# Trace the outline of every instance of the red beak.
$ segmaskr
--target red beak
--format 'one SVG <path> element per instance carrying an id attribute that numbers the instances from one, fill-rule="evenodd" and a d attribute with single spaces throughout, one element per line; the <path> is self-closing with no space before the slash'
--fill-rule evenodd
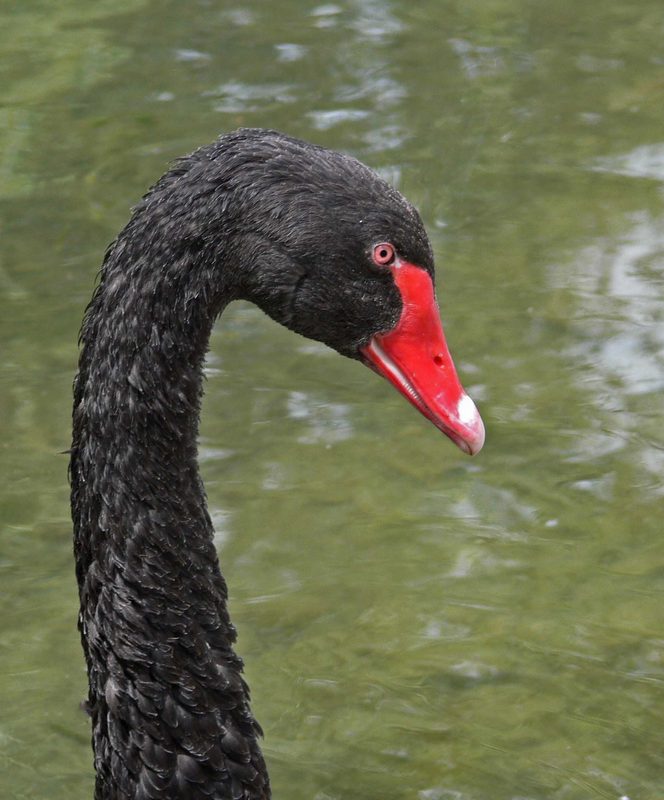
<path id="1" fill-rule="evenodd" d="M 446 343 L 431 278 L 427 271 L 410 263 L 400 261 L 390 268 L 402 297 L 403 309 L 399 321 L 394 329 L 384 334 L 376 334 L 361 352 L 367 364 L 393 384 L 419 411 L 465 452 L 470 455 L 478 453 L 484 444 L 485 432 L 482 420 L 474 403 L 461 386 Z"/>

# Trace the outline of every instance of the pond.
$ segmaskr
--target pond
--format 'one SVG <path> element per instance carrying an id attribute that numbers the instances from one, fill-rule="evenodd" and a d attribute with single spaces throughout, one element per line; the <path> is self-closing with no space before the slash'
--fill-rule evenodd
<path id="1" fill-rule="evenodd" d="M 87 683 L 78 635 L 67 478 L 71 396 L 80 321 L 106 246 L 126 221 L 130 207 L 175 158 L 239 126 L 271 127 L 357 156 L 398 187 L 420 210 L 436 253 L 438 294 L 447 337 L 465 387 L 478 403 L 488 429 L 485 449 L 470 460 L 365 367 L 279 328 L 252 305 L 233 303 L 216 326 L 209 353 L 200 445 L 202 469 L 239 640 L 275 796 L 306 800 L 361 798 L 440 800 L 645 800 L 664 797 L 664 536 L 664 21 L 660 0 L 591 2 L 350 0 L 247 2 L 106 0 L 49 4 L 26 0 L 0 8 L 0 587 L 0 795 L 18 800 L 90 798 L 94 789 L 88 720 L 80 707 Z"/>

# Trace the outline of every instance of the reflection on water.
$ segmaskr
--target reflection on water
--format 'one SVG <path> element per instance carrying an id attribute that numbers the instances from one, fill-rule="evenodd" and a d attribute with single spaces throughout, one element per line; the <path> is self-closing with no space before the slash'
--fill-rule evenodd
<path id="1" fill-rule="evenodd" d="M 653 219 L 645 212 L 639 212 L 629 220 L 630 226 L 615 240 L 605 239 L 579 251 L 575 273 L 571 279 L 576 286 L 582 314 L 587 314 L 587 323 L 584 327 L 590 342 L 588 357 L 590 368 L 599 373 L 605 384 L 605 394 L 616 395 L 616 382 L 620 387 L 621 396 L 656 392 L 664 387 L 664 308 L 662 301 L 664 250 L 664 218 Z"/>
<path id="2" fill-rule="evenodd" d="M 438 292 L 448 337 L 461 374 L 487 420 L 487 446 L 477 459 L 467 460 L 368 370 L 282 330 L 245 303 L 230 306 L 212 337 L 201 439 L 201 462 L 256 712 L 266 731 L 265 747 L 276 797 L 571 800 L 663 797 L 661 730 L 664 651 L 661 620 L 664 337 L 664 250 L 661 2 L 558 3 L 545 8 L 517 0 L 478 4 L 384 0 L 312 2 L 162 4 L 115 2 L 28 4 L 0 12 L 0 342 L 1 483 L 0 794 L 14 799 L 92 797 L 88 723 L 78 708 L 86 680 L 75 627 L 76 607 L 65 477 L 76 333 L 104 248 L 126 218 L 128 207 L 163 170 L 167 161 L 241 124 L 275 127 L 359 155 L 399 187 L 421 208 L 439 264 Z"/>
<path id="3" fill-rule="evenodd" d="M 349 406 L 341 403 L 330 403 L 323 400 L 315 401 L 305 393 L 296 391 L 290 393 L 287 403 L 289 417 L 295 420 L 307 420 L 309 424 L 309 433 L 299 437 L 297 441 L 310 444 L 326 444 L 330 445 L 351 438 L 353 434 L 352 424 L 349 413 Z"/>
<path id="4" fill-rule="evenodd" d="M 259 111 L 264 105 L 266 101 L 270 102 L 276 100 L 279 104 L 294 103 L 297 98 L 288 84 L 265 84 L 261 85 L 240 83 L 235 81 L 230 81 L 216 88 L 205 92 L 206 96 L 222 98 L 213 104 L 213 110 L 222 113 L 234 114 Z"/>
<path id="5" fill-rule="evenodd" d="M 614 237 L 602 237 L 580 250 L 570 270 L 557 272 L 551 283 L 561 289 L 561 281 L 575 289 L 577 336 L 565 353 L 579 368 L 577 384 L 601 415 L 602 430 L 588 430 L 579 439 L 576 458 L 586 460 L 624 450 L 624 459 L 635 460 L 651 477 L 651 490 L 661 496 L 660 476 L 664 467 L 664 441 L 661 434 L 661 420 L 664 409 L 662 390 L 664 386 L 664 302 L 662 268 L 664 264 L 664 218 L 643 210 L 630 214 L 625 220 L 625 227 Z M 657 163 L 650 148 L 648 160 L 644 153 L 615 158 L 613 173 L 655 177 Z M 603 500 L 614 495 L 613 476 L 607 475 L 600 480 L 583 485 Z M 602 167 L 609 172 L 609 162 Z"/>
<path id="6" fill-rule="evenodd" d="M 660 143 L 639 146 L 625 155 L 597 159 L 595 169 L 618 175 L 624 175 L 632 177 L 650 178 L 660 181 L 664 181 L 664 144 Z"/>

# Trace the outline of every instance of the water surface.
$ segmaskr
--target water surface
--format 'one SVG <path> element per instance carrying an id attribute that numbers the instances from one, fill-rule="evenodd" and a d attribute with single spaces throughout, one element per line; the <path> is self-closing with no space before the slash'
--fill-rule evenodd
<path id="1" fill-rule="evenodd" d="M 46 4 L 30 0 L 0 9 L 0 407 L 1 477 L 0 785 L 3 798 L 61 800 L 93 796 L 88 721 L 79 709 L 86 681 L 78 636 L 65 465 L 77 331 L 105 247 L 127 218 L 128 208 L 173 158 L 240 125 L 270 126 L 353 153 L 381 172 L 419 206 L 435 247 L 442 317 L 463 381 L 480 406 L 489 431 L 484 452 L 470 461 L 367 369 L 280 329 L 248 304 L 230 306 L 213 335 L 201 440 L 203 469 L 256 715 L 262 723 L 275 796 L 299 799 L 552 800 L 664 797 L 663 715 L 664 663 L 664 543 L 662 537 L 664 450 L 664 20 L 660 0 L 589 2 L 343 0 L 339 2 L 116 2 Z"/>

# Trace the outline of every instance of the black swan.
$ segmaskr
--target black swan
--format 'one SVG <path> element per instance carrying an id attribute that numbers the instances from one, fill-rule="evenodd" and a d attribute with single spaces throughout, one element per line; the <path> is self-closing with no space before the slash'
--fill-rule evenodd
<path id="1" fill-rule="evenodd" d="M 82 323 L 79 369 L 75 380 L 70 474 L 75 557 L 80 599 L 79 626 L 87 664 L 97 800 L 180 798 L 263 800 L 270 797 L 269 779 L 258 742 L 261 729 L 252 715 L 241 660 L 232 649 L 236 634 L 227 612 L 227 589 L 213 544 L 213 532 L 197 464 L 197 439 L 203 363 L 213 322 L 234 298 L 252 301 L 283 326 L 363 362 L 390 381 L 426 417 L 469 455 L 483 447 L 484 429 L 477 409 L 460 385 L 444 339 L 433 288 L 434 267 L 430 244 L 417 211 L 394 189 L 356 159 L 271 131 L 247 129 L 228 134 L 175 163 L 135 208 L 128 223 L 106 252 L 99 281 Z"/>

